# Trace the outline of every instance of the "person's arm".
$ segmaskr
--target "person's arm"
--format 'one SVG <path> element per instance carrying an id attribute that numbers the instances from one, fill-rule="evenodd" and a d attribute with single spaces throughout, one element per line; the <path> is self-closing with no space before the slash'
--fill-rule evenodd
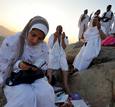
<path id="1" fill-rule="evenodd" d="M 36 68 L 34 65 L 30 64 L 29 63 L 22 60 L 18 60 L 14 65 L 13 68 L 13 72 L 17 73 L 21 71 L 20 70 L 26 71 L 26 70 L 30 69 L 30 68 L 34 70 L 34 68 Z"/>
<path id="2" fill-rule="evenodd" d="M 48 40 L 48 47 L 50 51 L 53 47 L 54 45 L 54 38 L 55 38 L 54 35 L 54 34 L 50 36 Z M 56 41 L 57 40 L 55 40 L 55 41 Z"/>
<path id="3" fill-rule="evenodd" d="M 55 44 L 55 43 L 58 39 L 59 35 L 56 31 L 54 34 L 54 39 L 53 44 Z"/>
<path id="4" fill-rule="evenodd" d="M 8 37 L 5 39 L 4 40 L 1 45 L 0 50 L 0 86 L 3 86 L 4 83 L 9 74 L 11 66 L 11 63 L 13 59 L 13 56 L 15 52 L 14 51 L 10 51 L 12 50 L 10 44 L 11 40 L 10 42 L 9 37 Z"/>
<path id="5" fill-rule="evenodd" d="M 78 27 L 80 28 L 81 23 L 81 19 L 82 15 L 81 15 L 78 22 Z"/>
<path id="6" fill-rule="evenodd" d="M 106 12 L 104 13 L 103 14 L 101 18 L 103 20 L 105 18 Z"/>
<path id="7" fill-rule="evenodd" d="M 79 41 L 83 42 L 84 43 L 85 42 L 84 37 L 85 36 L 83 36 L 86 29 L 85 24 L 84 27 L 82 35 L 79 39 Z"/>
<path id="8" fill-rule="evenodd" d="M 63 32 L 62 35 L 62 48 L 65 49 L 66 48 L 65 37 L 65 32 Z"/>
<path id="9" fill-rule="evenodd" d="M 110 20 L 112 20 L 113 16 L 113 12 L 112 11 L 111 16 L 109 19 Z"/>
<path id="10" fill-rule="evenodd" d="M 106 35 L 101 28 L 99 31 L 99 34 L 104 36 L 105 38 L 106 36 Z"/>

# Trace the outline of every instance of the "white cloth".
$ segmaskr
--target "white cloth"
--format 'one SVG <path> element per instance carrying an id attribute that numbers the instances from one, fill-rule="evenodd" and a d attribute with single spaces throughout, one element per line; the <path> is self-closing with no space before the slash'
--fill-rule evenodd
<path id="1" fill-rule="evenodd" d="M 41 23 L 37 23 L 39 24 L 35 24 L 31 27 L 30 31 L 34 28 L 38 29 L 44 32 L 45 35 L 47 35 L 49 29 L 43 24 Z"/>
<path id="2" fill-rule="evenodd" d="M 112 17 L 112 19 L 106 22 L 102 22 L 101 25 L 105 28 L 107 36 L 108 35 L 109 35 L 111 30 L 113 21 L 114 21 L 114 17 Z M 107 11 L 105 17 L 110 18 L 112 13 L 112 11 L 108 11 L 108 13 Z M 104 14 L 103 13 L 103 15 L 104 15 Z M 102 15 L 102 17 L 103 17 L 103 16 Z"/>
<path id="3" fill-rule="evenodd" d="M 61 68 L 63 71 L 68 71 L 68 66 L 65 52 L 63 48 L 62 47 L 62 42 L 61 40 L 59 45 L 58 39 L 54 44 L 54 35 L 52 34 L 49 39 L 48 43 L 49 51 L 49 57 L 48 62 L 49 60 L 48 64 L 48 68 L 52 69 L 56 69 L 56 70 Z M 68 44 L 68 40 L 66 36 L 64 40 L 66 45 Z"/>
<path id="4" fill-rule="evenodd" d="M 22 84 L 15 86 L 10 86 L 12 87 L 7 86 L 4 88 L 4 92 L 8 102 L 7 103 L 5 106 L 6 107 L 55 107 L 54 102 L 55 104 L 55 98 L 54 100 L 55 96 L 53 90 L 53 89 L 44 78 L 42 79 L 36 80 L 35 82 L 30 85 L 26 84 Z"/>
<path id="5" fill-rule="evenodd" d="M 30 84 L 22 84 L 14 86 L 5 86 L 4 91 L 5 95 L 7 99 L 7 104 L 4 106 L 7 107 L 55 107 L 54 102 L 55 104 L 55 98 L 53 89 L 47 81 L 43 78 L 35 81 L 34 83 Z M 35 46 L 29 46 L 27 42 L 26 42 L 24 46 L 24 52 L 20 60 L 18 61 L 16 63 L 14 66 L 14 72 L 19 72 L 20 68 L 19 70 L 18 64 L 21 59 L 22 60 L 28 61 L 32 63 L 33 65 L 36 61 L 40 60 L 38 61 L 42 62 L 37 65 L 39 67 L 41 64 L 42 63 L 46 61 L 47 64 L 48 54 L 48 49 L 45 43 L 43 42 L 42 42 Z M 0 49 L 0 71 L 2 75 L 1 75 L 3 79 L 4 80 L 5 80 L 4 78 L 7 78 L 7 77 L 8 76 L 3 74 L 7 74 L 8 69 L 7 64 L 11 62 L 8 62 L 15 56 L 17 48 L 16 43 L 19 37 L 19 35 L 17 35 L 15 36 L 9 37 L 5 39 Z M 45 65 L 41 68 L 43 69 L 47 69 L 47 65 Z"/>
<path id="6" fill-rule="evenodd" d="M 80 39 L 84 32 L 84 28 L 86 30 L 88 26 L 89 18 L 89 16 L 87 15 L 85 15 L 85 19 L 81 22 L 81 17 L 84 15 L 82 14 L 80 18 L 78 23 L 79 31 L 78 38 Z"/>
<path id="7" fill-rule="evenodd" d="M 80 71 L 88 68 L 89 65 L 94 58 L 97 57 L 100 51 L 101 47 L 101 42 L 99 32 L 97 28 L 98 27 L 89 27 L 84 34 L 85 41 L 87 42 L 86 47 L 84 44 L 83 46 L 78 54 L 75 58 L 74 62 L 73 63 L 74 68 L 76 68 Z"/>
<path id="8" fill-rule="evenodd" d="M 0 77 L 2 81 L 0 81 L 1 86 L 3 83 L 4 85 L 4 82 L 7 77 L 9 73 L 9 71 L 11 64 L 11 60 L 15 60 L 16 52 L 17 48 L 18 48 L 16 44 L 18 40 L 19 36 L 20 33 L 18 33 L 16 37 L 10 36 L 12 37 L 7 37 L 3 42 L 1 45 L 0 50 Z"/>
<path id="9" fill-rule="evenodd" d="M 111 33 L 115 33 L 115 15 L 114 18 L 114 22 L 113 27 L 111 31 Z"/>

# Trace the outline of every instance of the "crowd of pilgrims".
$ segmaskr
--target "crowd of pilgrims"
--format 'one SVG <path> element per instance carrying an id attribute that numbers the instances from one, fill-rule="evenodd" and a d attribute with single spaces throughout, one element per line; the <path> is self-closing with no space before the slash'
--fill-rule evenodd
<path id="1" fill-rule="evenodd" d="M 60 24 L 56 27 L 56 31 L 50 36 L 48 41 L 48 45 L 44 42 L 44 38 L 45 38 L 49 30 L 49 26 L 47 20 L 40 16 L 36 16 L 31 19 L 24 28 L 22 32 L 14 34 L 16 36 L 10 36 L 5 39 L 2 44 L 0 48 L 0 85 L 3 89 L 7 100 L 7 102 L 4 107 L 55 107 L 55 95 L 54 91 L 53 86 L 59 85 L 63 88 L 66 93 L 70 94 L 70 91 L 68 81 L 68 75 L 72 75 L 77 74 L 84 70 L 88 68 L 94 58 L 95 58 L 99 55 L 101 48 L 101 40 L 103 36 L 105 38 L 110 36 L 115 37 L 115 23 L 114 14 L 111 10 L 112 6 L 108 4 L 107 11 L 100 17 L 101 10 L 99 9 L 92 15 L 88 16 L 88 9 L 84 10 L 84 12 L 81 16 L 78 23 L 79 29 L 79 33 L 78 37 L 79 41 L 83 42 L 85 44 L 81 48 L 79 52 L 76 56 L 73 62 L 70 74 L 68 73 L 69 69 L 65 51 L 65 49 L 69 43 L 68 38 L 63 30 L 63 28 Z M 59 83 L 57 82 L 59 78 Z"/>

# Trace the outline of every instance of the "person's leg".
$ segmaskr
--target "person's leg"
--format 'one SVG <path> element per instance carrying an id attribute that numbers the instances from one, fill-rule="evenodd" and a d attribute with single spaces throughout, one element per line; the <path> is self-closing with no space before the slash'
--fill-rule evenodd
<path id="1" fill-rule="evenodd" d="M 51 85 L 52 79 L 52 72 L 53 70 L 52 69 L 48 69 L 47 74 L 48 81 Z"/>
<path id="2" fill-rule="evenodd" d="M 66 71 L 62 71 L 63 79 L 64 86 L 66 93 L 70 93 L 70 91 L 68 83 L 68 72 Z"/>
<path id="3" fill-rule="evenodd" d="M 33 84 L 32 83 L 34 93 L 35 93 L 37 100 L 37 107 L 55 107 L 55 96 L 53 88 L 48 82 L 49 81 L 47 81 L 43 78 L 41 79 L 36 80 Z"/>
<path id="4" fill-rule="evenodd" d="M 69 75 L 76 75 L 77 74 L 79 70 L 76 68 L 75 69 L 73 65 L 70 66 L 72 67 L 68 70 L 70 70 Z"/>
<path id="5" fill-rule="evenodd" d="M 7 101 L 7 104 L 3 107 L 38 107 L 36 104 L 36 96 L 34 92 L 33 91 L 33 87 L 32 89 L 31 85 L 27 84 L 19 84 L 21 85 L 11 86 L 5 86 L 4 91 Z"/>

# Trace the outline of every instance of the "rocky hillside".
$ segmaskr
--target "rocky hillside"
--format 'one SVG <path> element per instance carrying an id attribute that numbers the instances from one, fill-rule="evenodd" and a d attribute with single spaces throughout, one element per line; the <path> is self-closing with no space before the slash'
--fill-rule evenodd
<path id="1" fill-rule="evenodd" d="M 88 101 L 91 106 L 92 107 L 115 107 L 113 97 L 115 97 L 115 47 L 102 47 L 102 49 L 99 56 L 95 59 L 93 61 L 90 68 L 79 73 L 78 75 L 74 76 L 70 76 L 69 79 L 70 86 L 71 92 L 80 92 L 84 99 Z M 66 50 L 67 58 L 70 66 L 72 64 L 75 57 L 79 51 L 81 46 L 82 46 L 82 43 L 76 43 L 78 44 L 73 44 L 68 46 Z M 112 106 L 109 106 L 110 105 Z"/>
<path id="2" fill-rule="evenodd" d="M 8 36 L 13 34 L 16 33 L 12 31 L 3 26 L 0 25 L 0 35 L 4 36 Z"/>

